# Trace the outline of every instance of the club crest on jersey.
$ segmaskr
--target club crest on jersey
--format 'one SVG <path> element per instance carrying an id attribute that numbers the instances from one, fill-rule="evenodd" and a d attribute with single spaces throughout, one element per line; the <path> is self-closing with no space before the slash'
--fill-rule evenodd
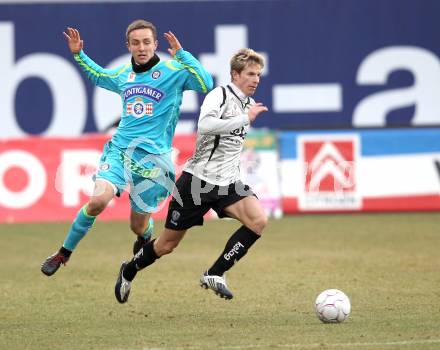
<path id="1" fill-rule="evenodd" d="M 161 72 L 159 71 L 154 71 L 151 76 L 153 79 L 157 79 L 161 76 Z"/>
<path id="2" fill-rule="evenodd" d="M 126 114 L 134 116 L 136 118 L 140 118 L 146 115 L 149 116 L 153 115 L 153 103 L 149 102 L 147 103 L 141 98 L 137 98 L 132 102 L 127 103 L 126 108 Z"/>
<path id="3" fill-rule="evenodd" d="M 124 101 L 128 100 L 128 99 L 136 97 L 144 97 L 154 101 L 159 102 L 164 97 L 165 93 L 160 90 L 150 86 L 146 85 L 135 85 L 125 90 L 123 94 L 124 98 Z"/>
<path id="4" fill-rule="evenodd" d="M 131 82 L 135 81 L 136 75 L 136 73 L 134 72 L 130 72 L 127 79 L 127 82 Z"/>

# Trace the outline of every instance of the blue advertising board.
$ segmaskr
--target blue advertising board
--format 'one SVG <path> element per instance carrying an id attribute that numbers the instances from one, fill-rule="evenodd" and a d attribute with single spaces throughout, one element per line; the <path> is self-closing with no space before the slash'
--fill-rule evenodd
<path id="1" fill-rule="evenodd" d="M 324 130 L 297 130 L 278 133 L 280 165 L 281 189 L 284 211 L 288 213 L 319 211 L 429 211 L 438 211 L 440 207 L 439 185 L 440 181 L 440 128 L 376 128 L 378 129 Z"/>
<path id="2" fill-rule="evenodd" d="M 0 4 L 0 138 L 15 137 L 31 134 L 75 136 L 87 132 L 102 131 L 118 117 L 120 107 L 116 99 L 87 81 L 71 57 L 62 34 L 67 26 L 79 27 L 85 46 L 85 51 L 99 64 L 106 67 L 126 62 L 129 57 L 124 43 L 126 26 L 134 19 L 144 18 L 155 23 L 160 34 L 171 29 L 178 37 L 184 48 L 194 54 L 214 77 L 216 85 L 229 82 L 229 58 L 240 47 L 250 47 L 266 56 L 267 64 L 255 99 L 266 104 L 270 110 L 255 122 L 254 126 L 277 129 L 306 128 L 342 128 L 440 125 L 440 47 L 438 43 L 440 2 L 436 0 L 290 0 L 255 0 L 250 1 L 165 1 L 90 3 L 56 3 Z M 196 120 L 203 95 L 188 93 L 182 106 L 182 120 Z M 160 58 L 167 59 L 167 42 L 159 35 Z"/>

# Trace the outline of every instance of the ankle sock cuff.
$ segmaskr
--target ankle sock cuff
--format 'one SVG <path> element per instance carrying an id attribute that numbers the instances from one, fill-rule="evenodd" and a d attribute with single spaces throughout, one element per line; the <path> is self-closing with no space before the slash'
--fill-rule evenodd
<path id="1" fill-rule="evenodd" d="M 59 251 L 59 253 L 68 258 L 69 258 L 72 252 L 73 251 L 71 251 L 67 249 L 63 246 L 62 246 Z"/>

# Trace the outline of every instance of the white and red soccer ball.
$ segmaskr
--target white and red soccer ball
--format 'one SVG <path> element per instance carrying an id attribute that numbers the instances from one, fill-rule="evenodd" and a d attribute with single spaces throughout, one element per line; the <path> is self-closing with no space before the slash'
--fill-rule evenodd
<path id="1" fill-rule="evenodd" d="M 327 289 L 320 293 L 317 297 L 315 301 L 315 309 L 317 317 L 324 323 L 341 323 L 347 319 L 351 311 L 351 304 L 349 299 L 345 293 L 337 289 Z"/>

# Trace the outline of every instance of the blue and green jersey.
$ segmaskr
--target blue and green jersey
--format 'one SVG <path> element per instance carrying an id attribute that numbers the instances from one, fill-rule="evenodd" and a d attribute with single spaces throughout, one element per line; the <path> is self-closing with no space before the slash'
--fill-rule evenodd
<path id="1" fill-rule="evenodd" d="M 89 79 L 96 85 L 119 94 L 122 101 L 122 114 L 120 123 L 112 139 L 112 143 L 121 149 L 126 149 L 133 145 L 152 154 L 162 154 L 170 151 L 175 128 L 180 114 L 180 107 L 184 90 L 191 90 L 206 93 L 213 88 L 213 80 L 211 76 L 202 66 L 199 61 L 186 51 L 179 49 L 172 60 L 161 61 L 146 72 L 137 73 L 133 71 L 131 62 L 112 70 L 102 68 L 97 64 L 82 51 L 73 56 Z"/>

